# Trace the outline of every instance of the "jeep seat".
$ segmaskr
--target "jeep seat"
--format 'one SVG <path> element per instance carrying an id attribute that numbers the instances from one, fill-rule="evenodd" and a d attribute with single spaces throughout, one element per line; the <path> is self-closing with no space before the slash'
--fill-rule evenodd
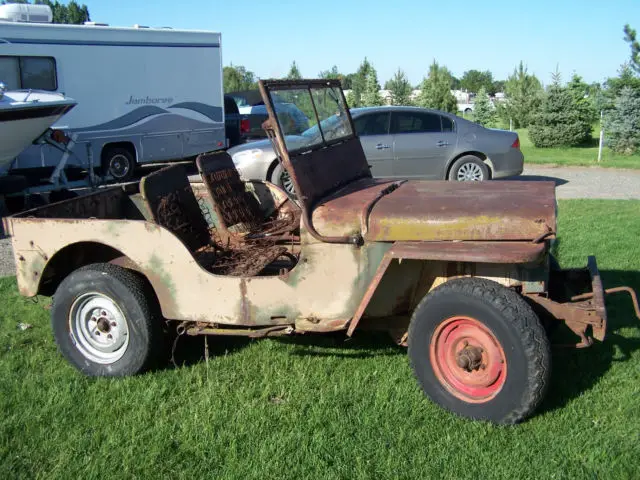
<path id="1" fill-rule="evenodd" d="M 259 249 L 236 251 L 224 247 L 215 243 L 189 182 L 186 171 L 182 165 L 172 165 L 142 178 L 140 185 L 140 193 L 153 217 L 154 222 L 166 228 L 179 238 L 192 253 L 194 257 L 202 267 L 214 273 L 237 276 L 256 276 L 268 265 L 281 256 L 286 249 L 272 245 L 263 245 Z"/>

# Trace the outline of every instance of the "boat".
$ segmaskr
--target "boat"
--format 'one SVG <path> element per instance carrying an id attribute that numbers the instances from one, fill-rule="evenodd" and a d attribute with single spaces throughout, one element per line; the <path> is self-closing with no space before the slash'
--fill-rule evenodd
<path id="1" fill-rule="evenodd" d="M 58 93 L 38 90 L 7 90 L 4 84 L 0 83 L 0 169 L 7 166 L 25 149 L 48 130 L 59 118 L 73 108 L 77 104 L 74 100 Z"/>

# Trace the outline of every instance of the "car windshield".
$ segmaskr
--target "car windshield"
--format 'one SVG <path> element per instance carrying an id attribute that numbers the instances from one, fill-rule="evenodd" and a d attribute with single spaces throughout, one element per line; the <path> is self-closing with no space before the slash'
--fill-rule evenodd
<path id="1" fill-rule="evenodd" d="M 280 90 L 276 93 L 282 101 L 291 105 L 291 109 L 309 121 L 304 128 L 298 131 L 298 135 L 294 137 L 285 136 L 285 142 L 289 151 L 295 151 L 308 150 L 334 142 L 353 135 L 351 124 L 346 113 L 346 108 L 339 88 L 328 87 L 317 87 Z M 286 134 L 294 133 L 277 107 L 276 114 L 282 131 Z"/>

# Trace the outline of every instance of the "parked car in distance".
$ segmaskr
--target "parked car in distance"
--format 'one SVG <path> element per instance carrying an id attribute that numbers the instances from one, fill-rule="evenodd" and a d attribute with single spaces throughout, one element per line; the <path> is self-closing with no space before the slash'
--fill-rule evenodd
<path id="1" fill-rule="evenodd" d="M 262 139 L 267 137 L 262 127 L 262 123 L 269 117 L 267 111 L 259 91 L 255 90 L 232 92 L 225 95 L 235 100 L 239 112 L 246 121 L 246 130 L 243 134 L 244 139 Z M 297 135 L 301 133 L 309 127 L 309 120 L 305 114 L 294 104 L 283 101 L 281 98 L 276 96 L 274 100 L 285 134 Z"/>
<path id="2" fill-rule="evenodd" d="M 503 130 L 489 129 L 454 115 L 435 110 L 413 107 L 383 106 L 350 109 L 356 132 L 360 139 L 368 162 L 375 177 L 470 181 L 479 181 L 518 175 L 522 173 L 524 160 L 517 133 Z M 266 180 L 282 187 L 289 193 L 293 193 L 293 185 L 285 172 L 279 164 L 270 142 L 265 140 L 246 143 L 228 150 L 237 168 L 246 179 Z M 301 133 L 300 138 L 317 135 L 317 124 Z M 331 129 L 331 117 L 321 123 L 324 129 Z"/>

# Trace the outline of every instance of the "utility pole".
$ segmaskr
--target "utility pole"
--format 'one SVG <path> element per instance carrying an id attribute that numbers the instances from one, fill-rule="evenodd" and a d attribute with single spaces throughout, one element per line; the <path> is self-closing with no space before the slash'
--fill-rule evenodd
<path id="1" fill-rule="evenodd" d="M 603 112 L 601 109 L 601 113 L 600 122 L 601 126 L 599 140 L 599 145 L 597 162 L 599 163 L 601 162 L 603 145 L 604 134 L 603 117 Z"/>

